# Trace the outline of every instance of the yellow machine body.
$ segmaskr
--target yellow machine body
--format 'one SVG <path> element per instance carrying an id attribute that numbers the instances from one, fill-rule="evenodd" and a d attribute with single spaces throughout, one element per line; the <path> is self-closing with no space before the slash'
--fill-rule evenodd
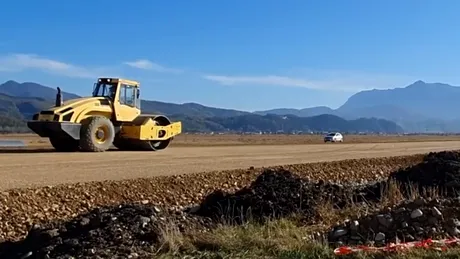
<path id="1" fill-rule="evenodd" d="M 27 123 L 29 128 L 42 137 L 48 137 L 54 146 L 63 146 L 59 143 L 67 142 L 74 146 L 78 140 L 80 146 L 90 146 L 88 138 L 92 138 L 94 134 L 98 136 L 93 139 L 93 146 L 100 144 L 99 150 L 106 149 L 101 146 L 105 138 L 121 149 L 132 149 L 153 150 L 164 149 L 175 136 L 182 133 L 182 122 L 171 122 L 165 115 L 153 115 L 141 114 L 140 99 L 140 85 L 137 81 L 115 78 L 99 78 L 94 87 L 92 96 L 74 99 L 63 102 L 57 98 L 55 106 L 34 115 L 33 119 Z M 153 144 L 162 144 L 154 148 Z M 87 149 L 96 149 L 92 147 Z"/>
<path id="2" fill-rule="evenodd" d="M 181 133 L 182 129 L 181 122 L 172 123 L 166 126 L 158 126 L 156 122 L 151 118 L 145 118 L 141 124 L 123 125 L 122 129 L 121 134 L 124 138 L 132 139 L 147 140 L 165 140 L 175 136 Z M 142 115 L 143 118 L 146 115 Z"/>

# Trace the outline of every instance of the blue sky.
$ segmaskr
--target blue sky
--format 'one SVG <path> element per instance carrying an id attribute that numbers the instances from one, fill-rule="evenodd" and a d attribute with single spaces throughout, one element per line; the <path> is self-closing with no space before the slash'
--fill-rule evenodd
<path id="1" fill-rule="evenodd" d="M 89 94 L 96 78 L 106 76 L 124 77 L 141 81 L 143 99 L 180 103 L 195 102 L 211 106 L 249 110 L 256 110 L 283 107 L 301 108 L 324 105 L 336 108 L 355 92 L 366 89 L 403 87 L 417 80 L 460 85 L 458 63 L 460 40 L 457 25 L 460 1 L 398 0 L 374 1 L 356 0 L 338 1 L 282 0 L 186 1 L 88 1 L 46 1 L 12 0 L 0 10 L 0 80 L 32 81 L 84 95 Z"/>

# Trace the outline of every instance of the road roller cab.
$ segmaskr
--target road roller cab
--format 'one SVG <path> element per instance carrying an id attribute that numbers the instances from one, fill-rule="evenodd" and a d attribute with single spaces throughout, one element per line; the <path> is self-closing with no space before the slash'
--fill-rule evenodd
<path id="1" fill-rule="evenodd" d="M 112 110 L 111 115 L 115 121 L 122 122 L 130 122 L 132 121 L 141 114 L 140 85 L 138 82 L 124 79 L 108 78 L 99 78 L 97 83 L 94 84 L 92 98 L 103 98 L 112 103 Z"/>
<path id="2" fill-rule="evenodd" d="M 113 145 L 122 150 L 158 150 L 166 148 L 174 137 L 182 132 L 181 122 L 172 123 L 165 115 L 151 115 L 141 114 L 140 86 L 139 82 L 118 78 L 99 78 L 94 85 L 92 96 L 63 101 L 59 87 L 55 106 L 34 115 L 32 120 L 28 122 L 28 127 L 41 137 L 47 137 L 55 149 L 59 151 L 89 151 L 98 152 L 107 150 Z"/>

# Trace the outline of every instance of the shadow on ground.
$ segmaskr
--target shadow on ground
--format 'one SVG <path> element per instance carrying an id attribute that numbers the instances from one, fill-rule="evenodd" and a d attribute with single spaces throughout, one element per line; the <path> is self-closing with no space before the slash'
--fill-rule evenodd
<path id="1" fill-rule="evenodd" d="M 38 153 L 87 153 L 85 152 L 76 151 L 74 152 L 59 152 L 51 148 L 0 148 L 0 154 L 10 153 L 11 154 L 17 153 L 19 154 Z M 123 151 L 115 148 L 114 148 L 113 149 L 109 149 L 108 152 L 120 152 Z"/>

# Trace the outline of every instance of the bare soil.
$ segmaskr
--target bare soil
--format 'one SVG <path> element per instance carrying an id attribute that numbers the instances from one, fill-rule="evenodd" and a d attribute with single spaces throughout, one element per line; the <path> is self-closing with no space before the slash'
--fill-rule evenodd
<path id="1" fill-rule="evenodd" d="M 251 184 L 264 170 L 262 167 L 252 169 L 241 169 L 157 177 L 132 179 L 120 181 L 100 181 L 88 183 L 77 183 L 38 188 L 6 190 L 0 193 L 0 241 L 21 238 L 33 224 L 40 224 L 51 220 L 68 219 L 90 211 L 95 208 L 123 203 L 139 202 L 143 204 L 153 204 L 157 206 L 180 207 L 198 204 L 208 195 L 216 190 L 221 190 L 227 192 L 233 192 Z M 374 158 L 315 163 L 286 165 L 282 167 L 306 179 L 341 182 L 364 182 L 386 177 L 393 171 L 419 163 L 423 160 L 423 155 L 380 158 Z M 95 170 L 88 174 L 81 170 L 77 173 L 68 175 L 55 173 L 49 174 L 62 178 L 76 176 L 80 173 L 84 175 L 98 175 Z M 99 174 L 105 172 L 104 166 L 99 166 Z M 126 170 L 125 174 L 129 177 L 132 171 Z M 35 176 L 35 180 L 41 179 Z M 34 179 L 29 179 L 30 183 Z"/>
<path id="2" fill-rule="evenodd" d="M 340 160 L 349 159 L 407 155 L 447 150 L 455 150 L 460 149 L 460 141 L 455 141 L 433 142 L 379 143 L 369 143 L 355 144 L 343 143 L 300 145 L 263 145 L 241 146 L 191 147 L 176 147 L 157 152 L 124 152 L 116 150 L 100 153 L 60 153 L 38 149 L 18 150 L 0 150 L 0 190 L 15 188 L 32 187 L 70 183 L 111 180 L 119 180 L 166 175 L 183 174 L 254 167 L 264 167 L 280 165 Z"/>
<path id="3" fill-rule="evenodd" d="M 248 233 L 257 235 L 256 224 L 248 225 L 247 220 L 242 229 L 252 229 L 253 233 L 246 232 L 246 239 L 236 240 L 233 233 L 211 239 L 200 239 L 200 234 L 218 230 L 210 220 L 228 216 L 234 219 L 231 213 L 223 213 L 218 209 L 238 203 L 236 207 L 250 208 L 252 219 L 262 216 L 285 217 L 292 213 L 299 216 L 305 216 L 295 223 L 307 226 L 311 224 L 332 226 L 336 222 L 335 227 L 331 228 L 328 237 L 332 245 L 374 243 L 379 246 L 392 242 L 419 240 L 434 237 L 440 238 L 460 235 L 458 219 L 460 204 L 456 194 L 448 192 L 441 196 L 420 197 L 408 203 L 410 197 L 398 196 L 398 203 L 387 203 L 387 198 L 396 198 L 405 188 L 400 184 L 393 185 L 392 180 L 413 182 L 412 188 L 426 186 L 458 189 L 460 168 L 459 153 L 442 152 L 402 157 L 363 159 L 288 166 L 268 169 L 244 170 L 197 174 L 118 182 L 70 185 L 32 190 L 18 190 L 1 193 L 0 198 L 3 202 L 0 208 L 0 238 L 15 239 L 27 233 L 27 238 L 19 242 L 0 242 L 0 257 L 11 258 L 93 258 L 98 256 L 104 258 L 148 258 L 161 252 L 175 251 L 192 252 L 197 250 L 202 252 L 219 250 L 234 251 L 243 250 L 235 242 L 244 242 L 249 253 L 264 250 L 265 254 L 274 256 L 289 249 L 308 251 L 304 245 L 312 240 L 311 231 L 287 232 L 281 241 L 276 235 L 289 229 L 280 225 L 270 229 L 270 233 L 250 239 Z M 340 211 L 347 204 L 366 213 L 354 220 L 358 214 L 341 224 L 344 218 L 332 221 L 324 218 L 328 199 L 332 197 L 330 210 Z M 358 185 L 332 184 L 322 181 L 316 182 L 306 179 L 329 180 L 336 177 L 337 172 L 349 173 L 352 169 L 357 170 L 359 174 L 349 174 L 348 181 L 358 181 L 361 177 L 376 180 L 377 184 Z M 182 209 L 166 211 L 150 203 L 170 206 L 190 205 L 199 200 L 203 201 L 195 212 L 186 212 Z M 137 205 L 119 204 L 124 201 L 142 201 Z M 295 242 L 292 246 L 282 249 L 282 243 Z M 234 245 L 223 246 L 219 239 Z M 208 195 L 212 189 L 221 190 Z M 317 254 L 311 258 L 325 258 Z M 195 217 L 197 213 L 205 217 Z"/>
<path id="4" fill-rule="evenodd" d="M 323 135 L 236 135 L 219 135 L 181 134 L 173 140 L 171 147 L 195 146 L 223 146 L 246 145 L 274 145 L 317 144 L 323 143 Z M 442 141 L 460 141 L 460 135 L 344 135 L 344 141 L 347 143 L 384 143 L 407 142 L 419 142 Z M 32 134 L 0 134 L 0 140 L 12 139 L 24 141 L 29 147 L 36 147 L 51 148 L 48 138 L 41 138 Z"/>

